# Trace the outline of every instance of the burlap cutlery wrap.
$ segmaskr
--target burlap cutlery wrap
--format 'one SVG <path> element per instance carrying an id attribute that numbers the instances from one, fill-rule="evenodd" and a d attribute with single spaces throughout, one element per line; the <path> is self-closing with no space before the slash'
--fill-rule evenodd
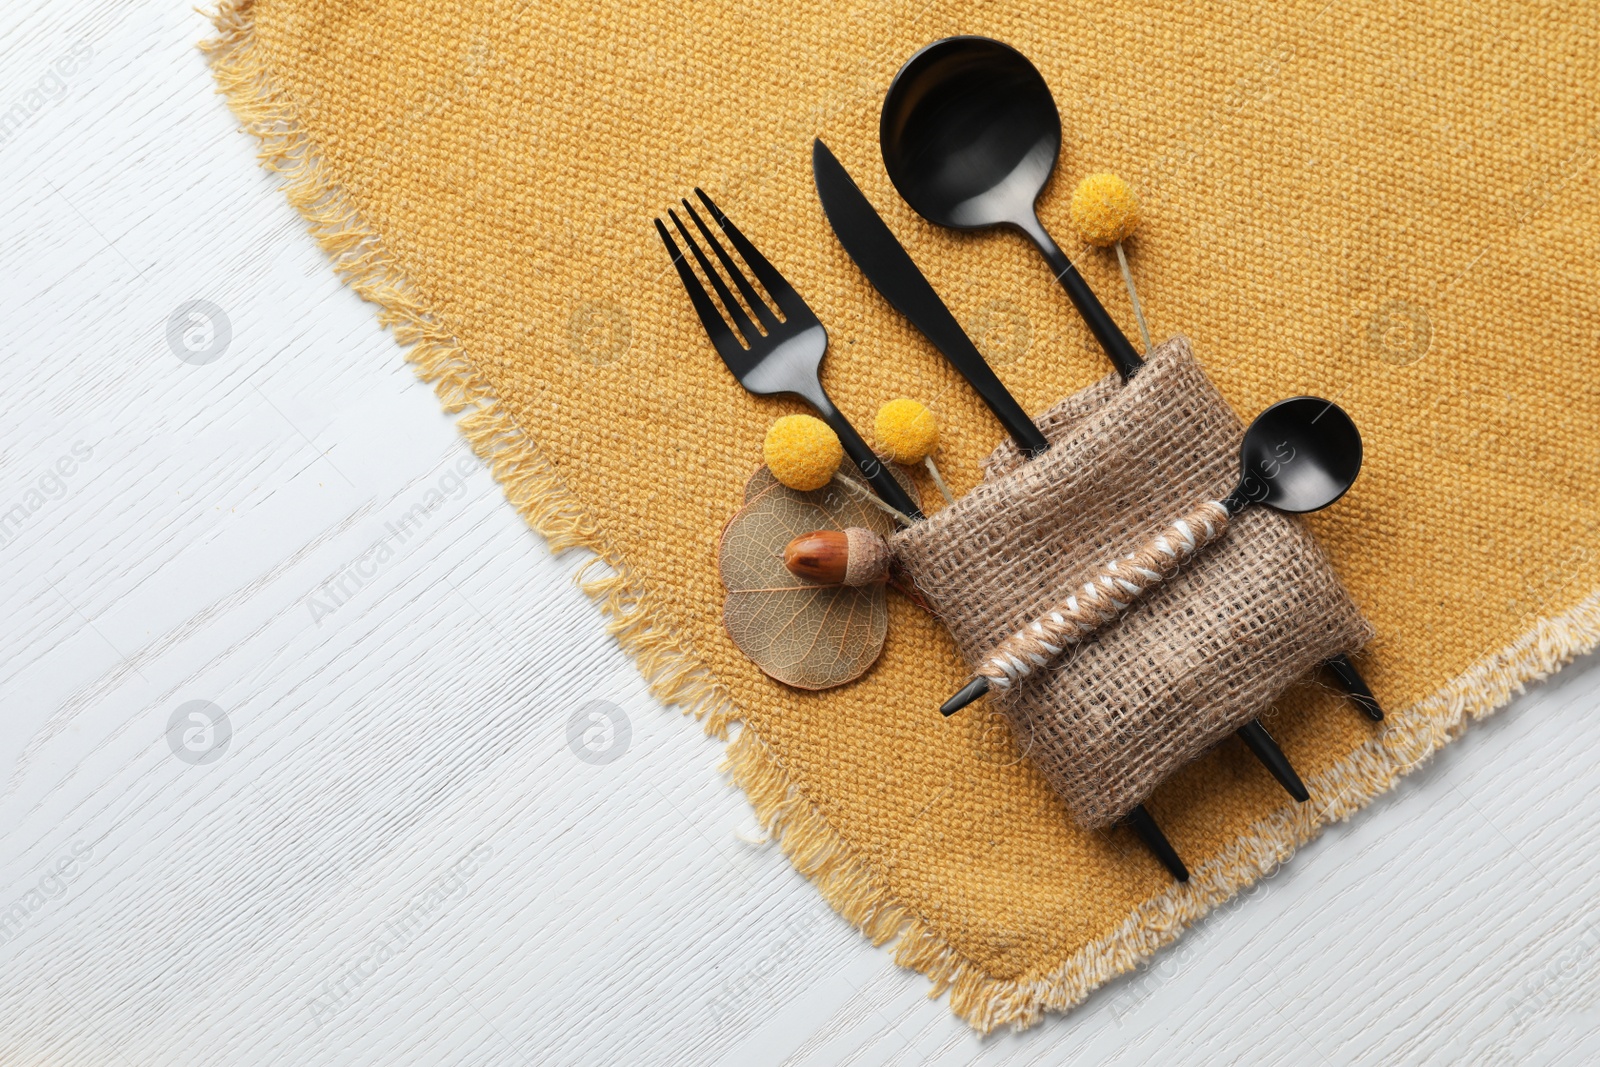
<path id="1" fill-rule="evenodd" d="M 1149 796 L 1161 781 L 1264 709 L 1286 686 L 1332 654 L 1358 650 L 1373 634 L 1302 520 L 1254 506 L 1237 516 L 1226 536 L 1097 635 L 1005 693 L 991 693 L 1010 717 L 1019 747 L 1042 770 L 1079 824 L 1092 829 L 1107 826 Z M 1026 463 L 1009 441 L 988 458 L 985 480 L 955 503 L 894 536 L 895 558 L 972 663 L 1090 578 L 1101 563 L 1130 551 L 1197 502 L 1225 497 L 1237 479 L 1242 424 L 1200 368 L 1186 339 L 1166 341 L 1126 386 L 1115 373 L 1063 400 L 1038 419 L 1052 448 Z"/>

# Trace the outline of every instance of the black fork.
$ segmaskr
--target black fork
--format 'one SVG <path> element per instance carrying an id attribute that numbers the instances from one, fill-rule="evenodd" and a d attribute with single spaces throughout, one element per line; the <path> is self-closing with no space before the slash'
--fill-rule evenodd
<path id="1" fill-rule="evenodd" d="M 826 394 L 819 379 L 820 366 L 827 347 L 826 329 L 789 283 L 698 187 L 694 192 L 776 306 L 770 306 L 687 199 L 681 204 L 742 299 L 738 299 L 674 210 L 667 213 L 717 297 L 715 303 L 659 217 L 654 222 L 706 332 L 725 364 L 746 391 L 759 395 L 791 394 L 805 400 L 836 433 L 848 455 L 883 501 L 915 520 L 923 517 L 916 504 Z"/>

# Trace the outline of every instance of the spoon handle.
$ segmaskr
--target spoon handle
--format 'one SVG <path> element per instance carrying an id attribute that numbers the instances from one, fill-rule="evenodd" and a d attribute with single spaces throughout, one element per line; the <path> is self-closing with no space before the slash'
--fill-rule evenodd
<path id="1" fill-rule="evenodd" d="M 1082 318 L 1124 381 L 1131 378 L 1143 361 L 1076 268 L 1032 213 L 1017 224 L 1036 244 Z"/>
<path id="2" fill-rule="evenodd" d="M 1218 501 L 1205 502 L 1158 533 L 1136 552 L 1105 564 L 1081 591 L 1066 598 L 1004 641 L 975 669 L 973 682 L 940 708 L 946 716 L 991 689 L 1004 690 L 1042 668 L 1067 647 L 1080 642 L 1127 609 L 1147 591 L 1169 577 L 1207 545 L 1221 537 L 1229 526 L 1229 512 Z"/>

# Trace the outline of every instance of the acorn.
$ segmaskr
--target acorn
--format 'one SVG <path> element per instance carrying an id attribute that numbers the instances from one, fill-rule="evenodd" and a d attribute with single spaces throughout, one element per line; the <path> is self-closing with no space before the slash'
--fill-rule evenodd
<path id="1" fill-rule="evenodd" d="M 887 543 L 879 534 L 865 528 L 850 527 L 843 530 L 818 530 L 798 536 L 789 542 L 784 551 L 784 562 L 787 569 L 798 577 L 829 585 L 863 586 L 887 580 L 891 555 Z"/>

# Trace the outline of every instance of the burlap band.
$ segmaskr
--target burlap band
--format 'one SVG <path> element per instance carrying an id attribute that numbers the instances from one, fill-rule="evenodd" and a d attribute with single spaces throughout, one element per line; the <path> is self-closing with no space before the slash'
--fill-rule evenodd
<path id="1" fill-rule="evenodd" d="M 1143 800 L 1170 774 L 1265 708 L 1291 682 L 1331 655 L 1360 648 L 1373 634 L 1302 521 L 1254 506 L 1240 513 L 1225 536 L 1115 622 L 996 699 L 1009 715 L 1021 749 L 1038 763 L 1077 821 L 1089 829 L 1109 825 Z M 1025 464 L 1008 440 L 985 461 L 986 480 L 955 503 L 894 537 L 896 559 L 952 633 L 968 662 L 976 665 L 1004 639 L 1094 573 L 1101 564 L 1129 552 L 1199 502 L 1224 497 L 1235 483 L 1242 424 L 1197 364 L 1181 336 L 1158 347 L 1142 370 L 1126 386 L 1113 374 L 1063 400 L 1037 420 L 1052 446 L 1047 453 Z"/>

